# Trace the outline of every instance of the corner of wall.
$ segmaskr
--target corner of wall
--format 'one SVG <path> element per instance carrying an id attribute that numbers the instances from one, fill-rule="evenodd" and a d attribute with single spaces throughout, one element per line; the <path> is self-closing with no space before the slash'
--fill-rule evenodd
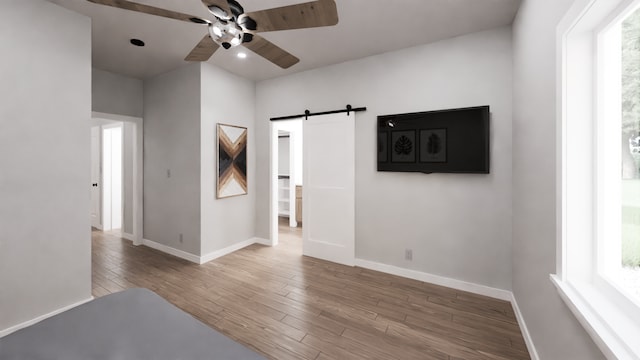
<path id="1" fill-rule="evenodd" d="M 201 103 L 200 64 L 191 64 L 144 81 L 144 210 L 144 237 L 155 242 L 197 256 L 201 255 L 201 221 L 200 176 L 201 156 L 200 145 Z"/>

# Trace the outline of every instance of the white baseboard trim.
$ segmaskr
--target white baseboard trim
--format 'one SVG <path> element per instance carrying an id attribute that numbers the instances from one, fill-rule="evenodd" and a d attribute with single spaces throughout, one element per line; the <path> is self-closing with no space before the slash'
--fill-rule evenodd
<path id="1" fill-rule="evenodd" d="M 238 250 L 255 243 L 266 245 L 270 245 L 270 241 L 265 239 L 255 237 L 216 251 L 211 252 L 205 255 L 199 256 L 162 244 L 147 239 L 143 239 L 143 245 L 144 245 L 157 250 L 183 259 L 198 264 L 202 264 L 231 253 Z"/>
<path id="2" fill-rule="evenodd" d="M 532 339 L 525 322 L 514 295 L 512 292 L 510 301 L 512 305 L 515 315 L 523 336 L 526 345 L 530 356 L 532 360 L 540 360 L 539 355 L 538 355 Z"/>
<path id="3" fill-rule="evenodd" d="M 35 318 L 0 331 L 0 338 L 1 338 L 21 329 L 25 328 L 48 318 L 90 301 L 94 299 L 93 295 L 92 297 L 83 300 L 61 308 Z"/>
<path id="4" fill-rule="evenodd" d="M 245 247 L 253 244 L 257 242 L 257 238 L 253 238 L 234 244 L 225 248 L 214 251 L 200 257 L 199 264 L 203 264 L 236 251 Z"/>
<path id="5" fill-rule="evenodd" d="M 125 232 L 121 232 L 121 236 L 122 238 L 127 240 L 134 241 L 134 237 L 133 234 L 130 234 Z"/>
<path id="6" fill-rule="evenodd" d="M 162 244 L 147 239 L 143 239 L 143 245 L 144 245 L 162 252 L 178 257 L 197 264 L 200 264 L 200 256 L 196 255 Z"/>
<path id="7" fill-rule="evenodd" d="M 257 244 L 268 246 L 272 246 L 272 244 L 271 240 L 262 238 L 254 237 L 254 242 Z"/>
<path id="8" fill-rule="evenodd" d="M 361 259 L 355 259 L 355 265 L 360 267 L 382 272 L 403 277 L 426 282 L 456 289 L 507 301 L 511 301 L 513 294 L 509 291 L 450 278 L 418 271 L 375 262 Z"/>

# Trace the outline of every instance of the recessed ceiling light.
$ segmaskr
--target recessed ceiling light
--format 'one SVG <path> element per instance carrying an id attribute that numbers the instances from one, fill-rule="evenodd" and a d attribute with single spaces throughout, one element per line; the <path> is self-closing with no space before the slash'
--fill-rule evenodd
<path id="1" fill-rule="evenodd" d="M 237 57 L 243 59 L 247 57 L 247 54 L 243 52 L 239 52 L 238 54 L 237 52 Z"/>
<path id="2" fill-rule="evenodd" d="M 144 41 L 138 39 L 130 39 L 130 43 L 133 45 L 140 47 L 146 46 L 145 45 Z"/>

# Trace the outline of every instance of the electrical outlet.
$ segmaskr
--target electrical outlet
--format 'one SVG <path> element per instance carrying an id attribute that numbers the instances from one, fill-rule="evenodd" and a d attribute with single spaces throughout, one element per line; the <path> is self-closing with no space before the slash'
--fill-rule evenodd
<path id="1" fill-rule="evenodd" d="M 405 249 L 405 259 L 411 261 L 413 256 L 413 254 L 412 249 Z"/>
<path id="2" fill-rule="evenodd" d="M 182 243 L 183 243 L 183 235 L 181 232 L 179 235 L 179 242 Z"/>

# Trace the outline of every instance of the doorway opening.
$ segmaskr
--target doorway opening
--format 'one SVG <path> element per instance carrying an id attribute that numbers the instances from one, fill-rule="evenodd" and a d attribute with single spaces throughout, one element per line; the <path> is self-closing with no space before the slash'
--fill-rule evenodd
<path id="1" fill-rule="evenodd" d="M 302 120 L 283 121 L 273 124 L 275 137 L 273 156 L 273 167 L 276 171 L 272 174 L 276 188 L 272 194 L 277 212 L 277 230 L 274 234 L 274 245 L 286 240 L 288 244 L 302 252 L 302 208 L 303 156 L 302 149 L 303 145 L 302 126 Z"/>
<path id="2" fill-rule="evenodd" d="M 142 162 L 142 118 L 132 117 L 94 112 L 91 121 L 91 189 L 92 198 L 91 217 L 92 229 L 107 231 L 118 237 L 133 241 L 134 246 L 143 244 L 142 223 L 143 218 L 142 207 L 142 175 L 143 171 Z"/>

